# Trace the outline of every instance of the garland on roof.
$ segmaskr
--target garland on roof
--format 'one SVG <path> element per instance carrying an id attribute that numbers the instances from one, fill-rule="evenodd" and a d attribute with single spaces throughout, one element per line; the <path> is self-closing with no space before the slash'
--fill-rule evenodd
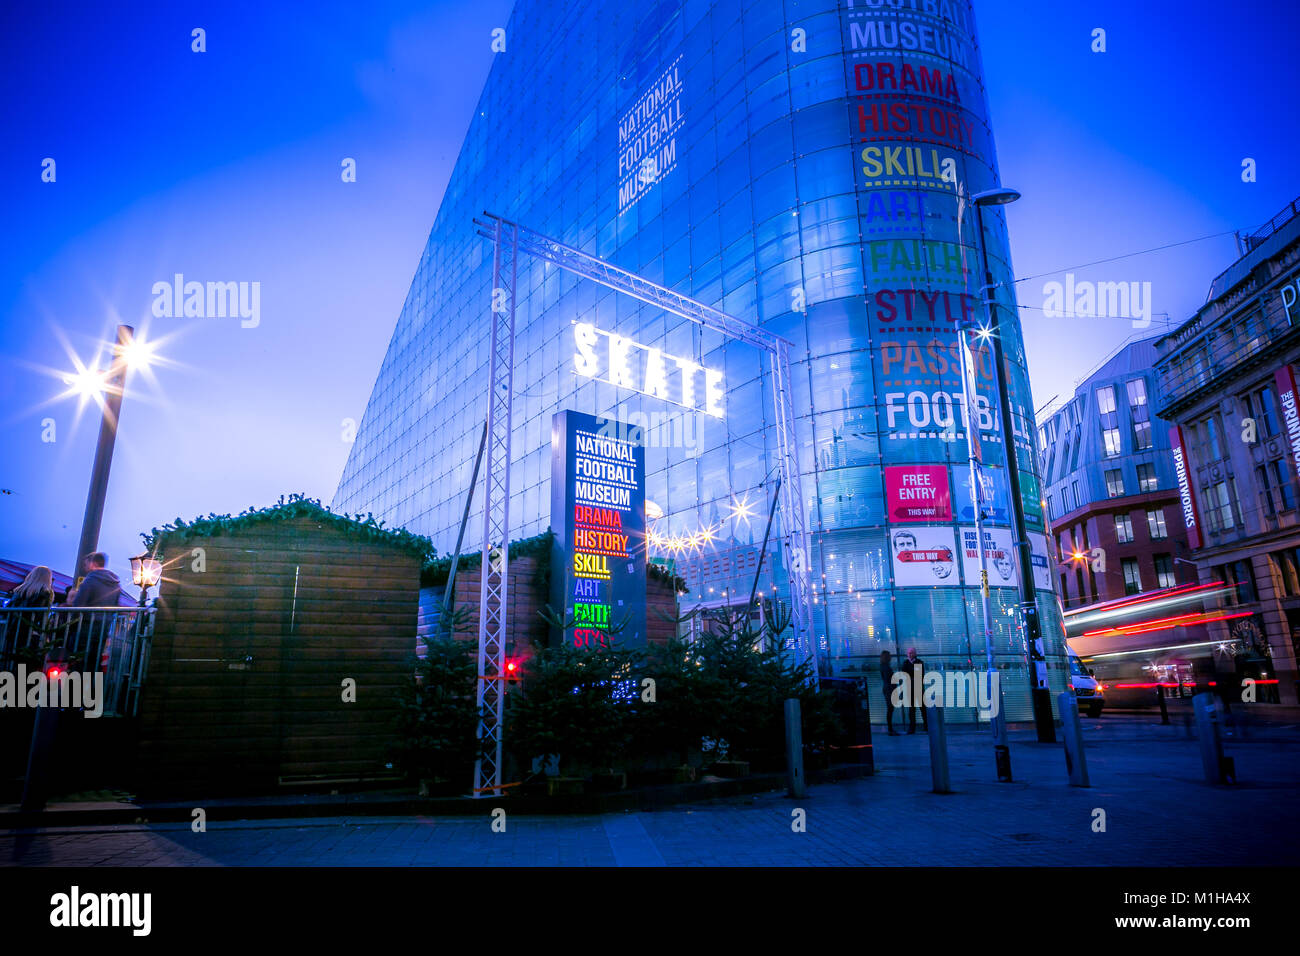
<path id="1" fill-rule="evenodd" d="M 345 513 L 335 513 L 319 501 L 300 494 L 292 494 L 287 497 L 281 496 L 277 504 L 264 508 L 251 507 L 237 515 L 211 513 L 187 523 L 181 517 L 141 535 L 147 550 L 154 552 L 162 540 L 169 538 L 189 539 L 233 534 L 260 525 L 305 518 L 336 529 L 363 541 L 388 543 L 417 554 L 426 566 L 435 554 L 430 539 L 400 528 L 390 529 L 371 514 L 350 516 Z"/>

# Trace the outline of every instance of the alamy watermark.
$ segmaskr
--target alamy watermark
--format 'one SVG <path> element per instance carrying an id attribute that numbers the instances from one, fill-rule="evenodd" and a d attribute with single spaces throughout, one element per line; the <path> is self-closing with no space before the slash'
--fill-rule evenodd
<path id="1" fill-rule="evenodd" d="M 892 675 L 893 690 L 889 701 L 893 707 L 903 709 L 917 706 L 945 708 L 975 707 L 993 719 L 1000 712 L 1000 674 L 996 670 L 989 672 L 967 671 L 934 671 L 918 666 L 911 675 L 901 670 Z"/>
<path id="2" fill-rule="evenodd" d="M 243 328 L 256 328 L 260 323 L 260 281 L 197 282 L 185 280 L 183 274 L 177 273 L 171 282 L 163 280 L 154 283 L 151 290 L 154 297 L 151 314 L 158 318 L 185 317 L 208 318 L 239 317 Z"/>
<path id="3" fill-rule="evenodd" d="M 0 708 L 46 707 L 84 709 L 86 718 L 98 718 L 103 714 L 104 692 L 104 672 L 83 673 L 76 671 L 61 671 L 53 676 L 40 669 L 29 672 L 25 664 L 19 664 L 16 672 L 0 671 Z"/>
<path id="4" fill-rule="evenodd" d="M 1143 329 L 1152 325 L 1152 283 L 1132 281 L 1108 282 L 1094 282 L 1087 280 L 1076 280 L 1072 273 L 1067 273 L 1064 282 L 1046 282 L 1043 288 L 1044 302 L 1043 311 L 1046 318 L 1112 318 L 1131 319 L 1134 328 Z"/>
<path id="5" fill-rule="evenodd" d="M 677 448 L 693 453 L 701 448 L 701 423 L 699 415 L 668 412 L 655 412 L 651 413 L 633 412 L 626 421 L 609 418 L 599 418 L 598 434 L 603 437 L 649 448 Z"/>

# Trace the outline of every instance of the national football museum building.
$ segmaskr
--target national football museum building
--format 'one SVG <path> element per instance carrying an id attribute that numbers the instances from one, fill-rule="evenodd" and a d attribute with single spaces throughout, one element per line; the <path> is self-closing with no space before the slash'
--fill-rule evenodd
<path id="1" fill-rule="evenodd" d="M 494 283 L 494 245 L 474 222 L 487 212 L 788 341 L 792 425 L 809 551 L 811 630 L 825 674 L 866 677 L 879 694 L 878 656 L 915 648 L 929 668 L 983 668 L 985 650 L 981 571 L 987 574 L 997 661 L 1009 719 L 1030 717 L 1030 686 L 1065 689 L 1063 639 L 1036 473 L 1033 416 L 1003 212 L 981 200 L 1000 185 L 970 0 L 661 0 L 652 3 L 519 1 L 508 23 L 379 374 L 333 505 L 429 535 L 444 552 L 454 546 L 489 403 L 491 329 L 503 295 L 512 294 L 515 319 L 509 471 L 510 537 L 525 538 L 552 527 L 552 435 L 559 412 L 605 417 L 644 428 L 644 516 L 649 561 L 670 565 L 688 584 L 683 606 L 744 606 L 754 585 L 769 599 L 789 599 L 791 569 L 779 542 L 788 518 L 778 507 L 766 555 L 762 550 L 781 458 L 769 356 L 755 344 L 532 256 L 520 256 L 511 294 Z M 470 528 L 483 527 L 480 494 Z"/>

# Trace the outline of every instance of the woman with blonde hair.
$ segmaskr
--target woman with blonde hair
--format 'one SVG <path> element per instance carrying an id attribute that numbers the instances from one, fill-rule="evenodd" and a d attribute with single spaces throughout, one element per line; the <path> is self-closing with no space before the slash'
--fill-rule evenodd
<path id="1" fill-rule="evenodd" d="M 26 576 L 24 580 L 10 595 L 8 606 L 18 608 L 49 608 L 54 598 L 52 575 L 50 568 L 43 566 L 35 566 Z"/>
<path id="2" fill-rule="evenodd" d="M 16 620 L 1 628 L 3 639 L 0 643 L 0 662 L 7 666 L 12 666 L 14 655 L 23 649 L 40 643 L 54 595 L 51 569 L 44 566 L 36 566 L 28 573 L 23 581 L 10 595 L 6 607 L 18 609 L 41 609 L 28 613 L 21 613 L 14 616 Z"/>

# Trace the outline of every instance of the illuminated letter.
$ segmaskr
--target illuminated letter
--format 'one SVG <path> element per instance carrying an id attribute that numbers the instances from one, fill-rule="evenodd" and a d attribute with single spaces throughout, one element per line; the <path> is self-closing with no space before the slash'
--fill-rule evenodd
<path id="1" fill-rule="evenodd" d="M 631 370 L 628 364 L 628 352 L 635 343 L 631 340 L 611 333 L 609 337 L 610 371 L 610 382 L 615 385 L 631 388 L 635 388 Z"/>
<path id="2" fill-rule="evenodd" d="M 585 376 L 593 377 L 597 374 L 598 366 L 594 348 L 597 337 L 596 331 L 592 325 L 585 323 L 576 323 L 574 327 L 574 338 L 576 351 L 574 355 L 574 372 Z"/>
<path id="3" fill-rule="evenodd" d="M 724 414 L 722 403 L 724 395 L 724 379 L 722 371 L 706 370 L 705 375 L 705 413 L 714 417 L 723 418 Z"/>
<path id="4" fill-rule="evenodd" d="M 650 348 L 648 356 L 645 377 L 645 389 L 648 394 L 661 399 L 667 399 L 668 395 L 663 354 L 659 349 Z"/>
<path id="5" fill-rule="evenodd" d="M 695 408 L 694 387 L 694 375 L 703 367 L 691 361 L 678 357 L 673 358 L 681 370 L 682 374 L 682 404 L 691 408 Z"/>

